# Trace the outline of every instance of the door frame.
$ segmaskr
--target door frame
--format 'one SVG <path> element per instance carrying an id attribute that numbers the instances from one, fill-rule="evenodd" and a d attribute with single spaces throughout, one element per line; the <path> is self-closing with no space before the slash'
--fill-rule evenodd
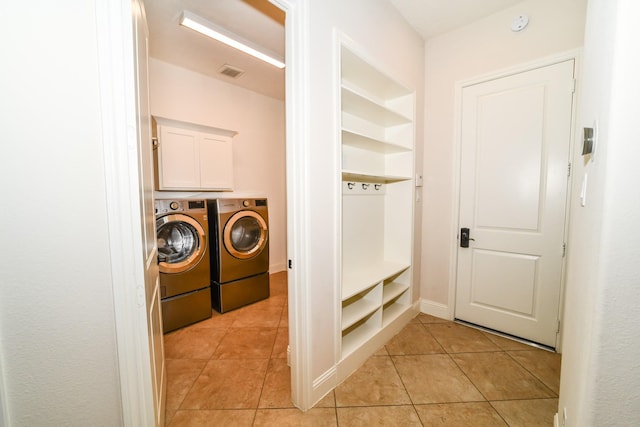
<path id="1" fill-rule="evenodd" d="M 451 240 L 450 266 L 448 297 L 448 319 L 453 320 L 455 316 L 455 311 L 457 284 L 458 238 L 460 207 L 461 168 L 462 122 L 462 93 L 464 88 L 489 81 L 498 79 L 548 66 L 573 59 L 574 63 L 574 77 L 576 84 L 574 95 L 570 128 L 569 162 L 573 162 L 573 155 L 576 143 L 576 124 L 581 64 L 581 49 L 575 49 L 546 57 L 458 82 L 455 83 L 454 117 L 453 191 L 452 204 L 452 223 L 450 232 Z M 570 205 L 573 174 L 567 179 L 567 192 L 565 201 L 566 209 L 565 213 L 564 240 L 567 243 L 571 203 Z M 563 260 L 562 273 L 560 288 L 559 307 L 558 317 L 561 323 L 564 314 L 566 271 L 566 255 Z M 556 344 L 556 351 L 561 352 L 562 340 L 562 328 L 560 328 Z"/>
<path id="2" fill-rule="evenodd" d="M 103 141 L 106 209 L 108 217 L 110 256 L 119 380 L 122 409 L 122 421 L 124 426 L 155 425 L 156 416 L 154 407 L 152 378 L 146 307 L 143 250 L 143 226 L 140 221 L 140 205 L 138 185 L 138 171 L 139 157 L 137 139 L 134 55 L 134 37 L 132 25 L 133 10 L 131 0 L 96 2 L 96 39 L 98 46 L 98 61 L 101 107 L 102 137 Z"/>
<path id="3" fill-rule="evenodd" d="M 131 236 L 141 236 L 141 224 L 135 219 L 139 217 L 139 206 L 131 192 L 137 180 L 132 178 L 131 172 L 137 171 L 138 156 L 135 150 L 135 134 L 132 130 L 136 114 L 134 86 L 132 16 L 131 0 L 96 2 L 96 22 L 102 110 L 102 133 L 105 157 L 106 207 L 109 217 L 110 250 L 117 351 L 123 422 L 125 426 L 154 425 L 153 394 L 149 368 L 150 358 L 148 342 L 144 295 L 143 279 L 139 276 L 143 266 L 141 240 Z M 307 287 L 308 263 L 305 248 L 308 237 L 309 200 L 307 195 L 308 147 L 310 142 L 308 121 L 309 101 L 306 92 L 308 86 L 307 17 L 305 2 L 300 0 L 268 0 L 286 13 L 285 31 L 286 37 L 286 100 L 287 240 L 288 258 L 295 268 L 288 269 L 289 332 L 292 399 L 297 408 L 308 409 L 312 406 L 311 350 L 308 338 L 311 322 L 309 316 L 311 303 Z"/>
<path id="4" fill-rule="evenodd" d="M 285 65 L 286 149 L 287 255 L 289 337 L 288 362 L 291 369 L 291 395 L 293 404 L 301 410 L 311 409 L 313 402 L 313 381 L 311 367 L 311 360 L 313 352 L 310 339 L 312 322 L 310 314 L 313 302 L 310 297 L 308 276 L 310 271 L 307 247 L 309 240 L 309 229 L 310 205 L 308 188 L 309 174 L 309 154 L 310 140 L 309 121 L 310 101 L 306 91 L 309 86 L 309 53 L 307 48 L 309 35 L 308 28 L 308 6 L 304 0 L 268 0 L 285 12 Z"/>

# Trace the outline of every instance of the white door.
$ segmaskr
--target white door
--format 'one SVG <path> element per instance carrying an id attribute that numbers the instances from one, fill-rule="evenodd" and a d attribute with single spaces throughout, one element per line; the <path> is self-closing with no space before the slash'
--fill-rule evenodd
<path id="1" fill-rule="evenodd" d="M 574 77 L 574 60 L 567 61 L 465 87 L 462 92 L 460 205 L 459 228 L 469 228 L 469 248 L 461 247 L 459 234 L 455 318 L 550 346 L 555 348 L 564 250 L 564 230 L 570 147 Z"/>
<path id="2" fill-rule="evenodd" d="M 138 133 L 137 137 L 139 158 L 139 177 L 138 188 L 140 193 L 142 234 L 144 251 L 143 256 L 148 339 L 154 412 L 156 426 L 163 426 L 166 396 L 166 383 L 160 298 L 159 273 L 157 261 L 157 246 L 153 192 L 154 181 L 151 132 L 151 122 L 149 102 L 148 59 L 148 31 L 143 4 L 140 0 L 134 0 L 132 4 L 133 10 L 133 21 L 135 41 L 135 72 L 137 109 L 136 116 Z"/>

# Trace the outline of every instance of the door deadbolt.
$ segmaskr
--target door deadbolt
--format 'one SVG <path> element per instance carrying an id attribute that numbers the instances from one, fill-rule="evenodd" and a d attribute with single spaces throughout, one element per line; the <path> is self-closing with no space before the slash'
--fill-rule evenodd
<path id="1" fill-rule="evenodd" d="M 470 237 L 470 232 L 469 228 L 461 228 L 460 235 L 460 247 L 464 248 L 468 248 L 469 246 L 469 241 L 475 241 L 475 239 L 471 238 Z"/>

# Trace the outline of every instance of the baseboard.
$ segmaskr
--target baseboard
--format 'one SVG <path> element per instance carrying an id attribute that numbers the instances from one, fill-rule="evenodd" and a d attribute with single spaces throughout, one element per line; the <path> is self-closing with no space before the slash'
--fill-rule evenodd
<path id="1" fill-rule="evenodd" d="M 286 269 L 286 262 L 283 262 L 279 263 L 271 264 L 269 267 L 269 271 L 271 274 L 283 271 L 287 270 Z"/>
<path id="2" fill-rule="evenodd" d="M 346 358 L 341 360 L 335 365 L 314 380 L 312 386 L 311 407 L 316 404 L 359 367 L 374 353 L 392 337 L 398 333 L 407 323 L 419 313 L 419 308 L 420 302 L 418 300 L 413 302 L 409 308 L 381 330 L 359 349 Z"/>
<path id="3" fill-rule="evenodd" d="M 314 379 L 312 386 L 312 396 L 311 401 L 314 403 L 309 407 L 311 408 L 326 396 L 330 392 L 334 389 L 337 384 L 337 370 L 335 365 L 320 376 Z"/>
<path id="4" fill-rule="evenodd" d="M 420 299 L 420 312 L 436 317 L 448 320 L 453 320 L 453 314 L 451 311 L 449 306 L 444 304 L 439 303 L 425 299 Z"/>

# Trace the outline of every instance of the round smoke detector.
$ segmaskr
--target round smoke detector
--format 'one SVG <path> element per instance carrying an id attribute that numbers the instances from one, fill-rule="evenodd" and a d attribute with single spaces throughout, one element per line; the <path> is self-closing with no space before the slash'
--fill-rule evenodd
<path id="1" fill-rule="evenodd" d="M 529 19 L 527 15 L 520 15 L 512 22 L 511 29 L 514 32 L 518 32 L 524 30 L 527 26 L 529 22 Z"/>

